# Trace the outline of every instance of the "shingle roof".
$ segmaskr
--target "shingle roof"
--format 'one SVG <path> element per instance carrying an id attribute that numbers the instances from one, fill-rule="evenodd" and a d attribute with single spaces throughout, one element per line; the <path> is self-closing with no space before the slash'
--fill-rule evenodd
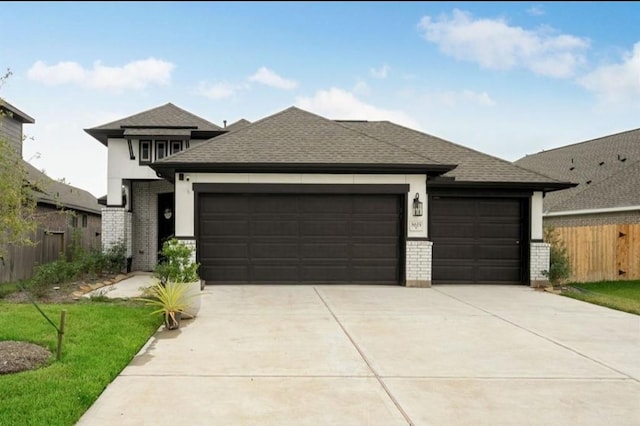
<path id="1" fill-rule="evenodd" d="M 98 203 L 98 200 L 90 193 L 82 189 L 56 181 L 25 161 L 23 163 L 26 169 L 29 181 L 37 190 L 38 201 L 49 204 L 63 207 L 97 214 L 101 214 L 101 207 Z"/>
<path id="2" fill-rule="evenodd" d="M 544 207 L 546 211 L 552 212 L 633 206 L 640 205 L 640 145 L 640 129 L 636 129 L 525 156 L 515 162 L 520 165 L 557 178 L 579 183 L 577 187 L 545 196 Z"/>
<path id="3" fill-rule="evenodd" d="M 245 127 L 250 124 L 251 124 L 251 122 L 245 119 L 241 119 L 225 127 L 224 130 L 229 131 L 233 131 L 238 130 Z"/>
<path id="4" fill-rule="evenodd" d="M 162 128 L 180 127 L 189 128 L 196 128 L 200 130 L 223 130 L 218 126 L 185 110 L 178 107 L 171 103 L 165 105 L 141 112 L 125 118 L 90 129 L 91 130 L 113 130 L 131 127 Z"/>
<path id="5" fill-rule="evenodd" d="M 209 133 L 207 137 L 211 137 L 215 135 L 211 132 L 221 132 L 225 130 L 206 120 L 178 107 L 171 103 L 170 103 L 118 120 L 102 125 L 87 129 L 84 131 L 106 145 L 108 137 L 123 137 L 125 131 L 129 131 L 132 129 L 148 129 L 147 135 L 152 129 L 189 129 L 195 132 L 202 132 Z"/>
<path id="6" fill-rule="evenodd" d="M 471 182 L 485 182 L 560 183 L 560 181 L 536 172 L 525 169 L 512 163 L 430 135 L 386 121 L 369 122 L 365 121 L 343 121 L 342 124 L 360 132 L 386 140 L 402 148 L 447 164 L 457 164 L 456 168 L 443 175 L 445 177 L 453 177 L 456 181 Z"/>
<path id="7" fill-rule="evenodd" d="M 295 107 L 290 108 L 265 118 L 243 128 L 214 138 L 204 143 L 155 163 L 154 167 L 170 163 L 175 165 L 194 164 L 242 164 L 246 163 L 263 164 L 390 164 L 423 165 L 445 165 L 423 154 L 413 152 L 380 139 L 372 137 L 336 122 Z"/>

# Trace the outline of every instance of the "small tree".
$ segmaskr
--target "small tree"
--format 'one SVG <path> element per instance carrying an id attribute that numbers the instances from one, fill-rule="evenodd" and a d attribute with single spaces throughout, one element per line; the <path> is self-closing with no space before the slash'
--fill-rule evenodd
<path id="1" fill-rule="evenodd" d="M 554 227 L 546 227 L 544 231 L 544 241 L 550 244 L 550 266 L 548 271 L 543 271 L 543 274 L 548 278 L 550 283 L 554 286 L 560 284 L 570 277 L 571 273 L 571 265 L 569 257 L 567 253 L 567 249 Z"/>
<path id="2" fill-rule="evenodd" d="M 20 155 L 4 137 L 0 137 L 0 259 L 5 257 L 10 245 L 34 245 L 33 235 L 37 228 L 37 222 L 35 214 L 37 201 L 34 195 L 32 186 L 28 182 L 27 171 Z M 10 76 L 12 72 L 8 71 L 0 77 L 0 87 Z M 8 113 L 0 109 L 0 126 Z"/>

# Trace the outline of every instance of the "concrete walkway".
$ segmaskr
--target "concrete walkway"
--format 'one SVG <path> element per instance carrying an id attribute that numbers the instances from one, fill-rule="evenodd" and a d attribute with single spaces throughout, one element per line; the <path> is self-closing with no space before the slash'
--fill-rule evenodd
<path id="1" fill-rule="evenodd" d="M 430 289 L 362 286 L 208 286 L 203 293 L 199 317 L 183 322 L 180 330 L 159 330 L 122 373 L 107 388 L 78 424 L 83 426 L 140 425 L 343 425 L 607 425 L 640 425 L 640 317 L 519 286 L 437 286 Z"/>

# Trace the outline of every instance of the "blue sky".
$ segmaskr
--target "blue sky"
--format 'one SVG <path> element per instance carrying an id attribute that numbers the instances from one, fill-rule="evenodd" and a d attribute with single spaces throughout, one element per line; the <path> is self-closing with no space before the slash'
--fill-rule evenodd
<path id="1" fill-rule="evenodd" d="M 61 178 L 100 197 L 106 193 L 107 149 L 82 130 L 171 102 L 219 125 L 243 118 L 253 121 L 294 105 L 332 119 L 389 120 L 510 161 L 536 152 L 640 127 L 640 2 L 2 2 L 3 39 L 0 45 L 0 67 L 14 73 L 0 89 L 0 96 L 36 119 L 36 124 L 25 126 L 24 158 L 56 180 Z"/>

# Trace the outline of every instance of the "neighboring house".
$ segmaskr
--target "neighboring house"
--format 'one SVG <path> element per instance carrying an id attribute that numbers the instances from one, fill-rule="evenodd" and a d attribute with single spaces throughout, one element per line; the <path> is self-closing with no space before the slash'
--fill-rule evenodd
<path id="1" fill-rule="evenodd" d="M 31 186 L 37 199 L 36 218 L 39 224 L 34 239 L 36 246 L 26 247 L 10 247 L 8 254 L 0 263 L 0 282 L 14 281 L 29 278 L 33 275 L 35 266 L 59 259 L 61 253 L 70 256 L 74 240 L 87 251 L 101 248 L 101 210 L 96 198 L 87 191 L 53 180 L 24 160 L 23 165 L 27 172 L 27 184 Z M 0 136 L 9 142 L 22 158 L 23 124 L 33 124 L 35 120 L 9 103 L 2 101 L 0 108 L 4 113 L 1 118 Z"/>
<path id="2" fill-rule="evenodd" d="M 576 182 L 577 187 L 549 194 L 544 201 L 543 224 L 556 229 L 564 240 L 573 265 L 573 274 L 570 280 L 585 281 L 631 279 L 640 279 L 640 128 L 529 155 L 514 163 L 560 180 Z"/>
<path id="3" fill-rule="evenodd" d="M 433 283 L 513 283 L 538 285 L 547 281 L 542 272 L 548 268 L 549 246 L 543 242 L 542 211 L 544 193 L 571 187 L 569 183 L 521 168 L 508 162 L 390 122 L 335 121 L 292 107 L 255 122 L 221 128 L 170 103 L 141 113 L 85 131 L 108 147 L 108 204 L 103 210 L 103 247 L 121 241 L 128 245 L 134 270 L 153 270 L 162 241 L 173 235 L 195 247 L 201 276 L 207 283 L 354 283 L 429 286 Z"/>

